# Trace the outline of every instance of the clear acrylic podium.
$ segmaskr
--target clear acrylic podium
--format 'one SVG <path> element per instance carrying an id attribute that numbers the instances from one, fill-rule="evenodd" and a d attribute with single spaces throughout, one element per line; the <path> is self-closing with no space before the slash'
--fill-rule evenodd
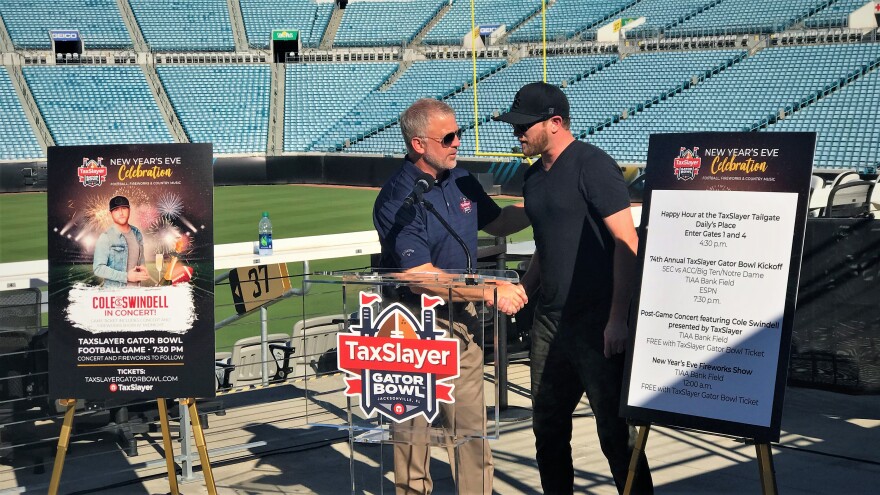
<path id="1" fill-rule="evenodd" d="M 456 469 L 435 465 L 431 472 L 435 490 L 446 492 L 473 485 L 473 476 L 460 480 L 460 473 L 472 473 L 473 463 L 461 470 L 462 457 L 473 460 L 474 442 L 489 449 L 487 440 L 499 437 L 498 335 L 497 286 L 520 281 L 515 271 L 481 270 L 474 273 L 327 272 L 311 277 L 312 289 L 303 299 L 304 320 L 294 328 L 293 344 L 304 371 L 294 373 L 306 397 L 305 414 L 309 427 L 328 427 L 348 432 L 348 464 L 352 493 L 394 493 L 393 451 L 405 446 L 426 447 L 445 461 L 447 457 L 433 447 L 444 447 Z M 474 371 L 469 381 L 459 376 L 463 356 Z M 459 391 L 471 397 L 457 402 Z M 461 424 L 463 418 L 471 418 L 469 427 Z M 475 413 L 488 418 L 474 422 Z M 470 301 L 463 301 L 461 294 L 471 294 Z M 473 294 L 483 295 L 482 300 L 474 300 Z M 472 331 L 469 335 L 462 334 L 465 327 Z M 340 461 L 340 476 L 345 464 Z"/>

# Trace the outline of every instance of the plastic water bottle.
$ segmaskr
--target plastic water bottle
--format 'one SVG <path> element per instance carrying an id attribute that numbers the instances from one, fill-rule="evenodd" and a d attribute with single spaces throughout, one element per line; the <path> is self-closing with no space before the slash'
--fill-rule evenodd
<path id="1" fill-rule="evenodd" d="M 263 212 L 262 217 L 259 222 L 259 229 L 258 227 L 259 236 L 258 243 L 260 255 L 269 255 L 273 254 L 272 233 L 272 224 L 269 218 L 268 212 Z"/>

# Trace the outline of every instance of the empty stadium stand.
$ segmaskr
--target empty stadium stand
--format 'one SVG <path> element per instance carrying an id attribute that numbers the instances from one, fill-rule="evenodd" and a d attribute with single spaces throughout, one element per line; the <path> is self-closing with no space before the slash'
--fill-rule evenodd
<path id="1" fill-rule="evenodd" d="M 395 122 L 399 116 L 412 102 L 421 97 L 432 97 L 440 99 L 456 92 L 466 85 L 472 76 L 473 67 L 470 61 L 460 60 L 440 60 L 438 61 L 419 61 L 412 64 L 392 83 L 385 88 L 377 89 L 371 92 L 322 136 L 315 145 L 316 150 L 334 150 L 343 148 L 358 140 Z M 477 64 L 478 78 L 500 68 L 505 63 L 501 60 L 480 60 Z"/>
<path id="2" fill-rule="evenodd" d="M 688 19 L 665 32 L 669 36 L 697 36 L 730 34 L 773 33 L 786 29 L 830 4 L 831 0 L 789 0 L 782 2 L 769 2 L 761 0 L 725 0 Z"/>
<path id="3" fill-rule="evenodd" d="M 0 160 L 10 160 L 36 158 L 41 158 L 45 156 L 38 142 L 30 124 L 25 114 L 5 67 L 0 67 L 0 112 L 3 116 L 3 124 L 0 128 Z"/>
<path id="4" fill-rule="evenodd" d="M 239 0 L 249 45 L 253 47 L 264 48 L 268 47 L 270 35 L 273 29 L 297 29 L 304 47 L 317 47 L 321 41 L 334 8 L 333 2 L 317 2 L 310 0 L 291 1 L 287 0 Z"/>
<path id="5" fill-rule="evenodd" d="M 78 29 L 87 48 L 104 48 L 117 49 L 130 48 L 132 44 L 129 34 L 122 20 L 119 9 L 115 0 L 91 0 L 87 2 L 80 0 L 56 0 L 51 2 L 33 1 L 0 0 L 0 15 L 15 46 L 22 49 L 49 49 L 51 44 L 48 31 L 54 29 Z"/>
<path id="6" fill-rule="evenodd" d="M 172 0 L 128 0 L 147 44 L 152 51 L 234 51 L 234 43 L 226 0 L 188 0 L 183 2 Z"/>
<path id="7" fill-rule="evenodd" d="M 536 15 L 509 36 L 509 42 L 532 42 L 542 40 L 542 31 L 546 29 L 546 38 L 553 41 L 570 38 L 589 28 L 617 18 L 616 14 L 635 3 L 635 0 L 608 0 L 604 1 L 562 0 L 557 0 L 546 10 L 546 20 L 542 20 L 542 15 Z"/>
<path id="8" fill-rule="evenodd" d="M 320 137 L 370 92 L 379 88 L 398 67 L 397 63 L 353 63 L 347 64 L 325 63 L 287 65 L 285 88 L 286 98 L 284 123 L 285 127 L 284 151 L 310 151 Z"/>
<path id="9" fill-rule="evenodd" d="M 831 92 L 815 102 L 768 126 L 765 130 L 769 132 L 817 132 L 816 156 L 814 162 L 815 166 L 824 168 L 843 169 L 855 166 L 860 168 L 869 167 L 880 162 L 880 125 L 876 117 L 880 104 L 880 72 L 875 70 L 836 91 Z"/>
<path id="10" fill-rule="evenodd" d="M 154 99 L 147 81 L 140 68 L 136 66 L 34 66 L 24 68 L 24 76 L 50 132 L 57 145 L 144 143 L 171 143 L 173 139 Z"/>
<path id="11" fill-rule="evenodd" d="M 777 120 L 779 115 L 797 110 L 812 103 L 819 95 L 831 90 L 837 85 L 846 84 L 876 65 L 880 54 L 880 44 L 804 46 L 765 49 L 677 95 L 591 135 L 585 136 L 587 140 L 605 149 L 618 160 L 625 163 L 645 163 L 648 137 L 651 133 L 705 131 L 751 131 L 760 129 Z"/>
<path id="12" fill-rule="evenodd" d="M 440 0 L 394 0 L 388 1 L 351 2 L 345 10 L 333 43 L 336 46 L 371 46 L 404 45 L 410 42 L 416 35 L 440 10 L 444 2 Z"/>
<path id="13" fill-rule="evenodd" d="M 213 65 L 166 65 L 158 67 L 157 72 L 190 141 L 213 143 L 214 152 L 220 154 L 251 153 L 262 153 L 266 151 L 268 129 L 270 72 L 268 64 Z"/>
<path id="14" fill-rule="evenodd" d="M 690 17 L 691 17 L 716 4 L 720 0 L 642 0 L 623 10 L 615 17 L 623 19 L 637 19 L 645 16 L 645 23 L 629 31 L 627 37 L 641 37 L 658 34 Z M 595 39 L 599 26 L 586 30 L 581 37 L 585 39 Z"/>
<path id="15" fill-rule="evenodd" d="M 506 30 L 510 31 L 521 24 L 531 16 L 540 12 L 540 3 L 527 0 L 474 0 L 474 22 L 477 26 L 496 23 L 504 25 Z M 466 1 L 458 1 L 453 3 L 450 9 L 429 32 L 424 39 L 425 43 L 436 45 L 453 45 L 461 43 L 463 37 L 471 31 L 471 22 L 472 18 L 471 3 Z"/>
<path id="16" fill-rule="evenodd" d="M 866 4 L 865 0 L 837 0 L 818 12 L 814 15 L 805 20 L 804 25 L 809 28 L 848 27 L 848 18 L 851 13 Z"/>
<path id="17" fill-rule="evenodd" d="M 366 153 L 384 155 L 404 153 L 397 117 L 416 97 L 444 98 L 456 111 L 463 130 L 461 156 L 516 152 L 519 148 L 508 127 L 490 119 L 506 109 L 519 86 L 545 77 L 540 42 L 544 26 L 549 40 L 546 80 L 563 88 L 572 103 L 572 128 L 580 138 L 599 144 L 622 163 L 643 165 L 650 133 L 701 130 L 780 131 L 817 131 L 816 168 L 824 170 L 855 168 L 872 171 L 880 164 L 875 117 L 878 88 L 878 30 L 848 27 L 848 16 L 864 3 L 859 0 L 794 0 L 789 2 L 746 0 L 560 0 L 549 2 L 545 19 L 537 3 L 523 0 L 351 0 L 345 5 L 329 0 L 197 0 L 62 0 L 52 3 L 0 0 L 0 48 L 4 66 L 21 65 L 26 84 L 12 83 L 9 69 L 0 70 L 0 104 L 7 117 L 0 132 L 0 161 L 44 159 L 46 140 L 59 145 L 134 142 L 213 142 L 215 154 L 312 153 Z M 270 64 L 269 39 L 272 29 L 297 29 L 306 52 L 274 76 Z M 470 32 L 472 12 L 475 25 L 503 24 L 508 34 L 478 53 L 476 113 L 471 52 L 462 47 L 462 38 Z M 52 52 L 48 29 L 79 29 L 87 51 L 79 55 Z M 628 31 L 619 44 L 594 43 L 598 30 L 616 20 L 644 18 L 646 23 Z M 275 110 L 284 128 L 271 124 Z"/>

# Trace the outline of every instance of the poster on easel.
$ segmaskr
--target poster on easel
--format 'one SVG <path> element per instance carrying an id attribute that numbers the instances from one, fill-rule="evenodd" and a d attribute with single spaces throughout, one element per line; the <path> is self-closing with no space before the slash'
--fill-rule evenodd
<path id="1" fill-rule="evenodd" d="M 672 425 L 766 441 L 778 441 L 805 228 L 815 133 L 756 133 L 703 133 L 651 135 L 649 146 L 639 251 L 640 281 L 634 315 L 635 329 L 628 355 L 620 415 L 642 424 Z"/>
<path id="2" fill-rule="evenodd" d="M 213 177 L 211 144 L 146 144 L 49 147 L 47 160 L 48 176 L 49 336 L 49 394 L 51 398 L 138 400 L 168 397 L 214 397 Z"/>

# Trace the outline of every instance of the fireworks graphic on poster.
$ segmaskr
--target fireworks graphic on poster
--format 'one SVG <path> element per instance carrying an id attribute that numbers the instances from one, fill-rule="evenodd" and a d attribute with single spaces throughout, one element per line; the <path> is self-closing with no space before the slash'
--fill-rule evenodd
<path id="1" fill-rule="evenodd" d="M 83 264 L 91 263 L 98 238 L 115 224 L 109 208 L 110 199 L 116 196 L 122 196 L 128 199 L 130 212 L 129 223 L 140 231 L 143 236 L 144 258 L 149 269 L 152 284 L 174 283 L 175 278 L 180 279 L 181 268 L 190 272 L 188 259 L 197 245 L 197 237 L 200 229 L 194 226 L 185 216 L 185 205 L 181 195 L 161 188 L 152 189 L 125 186 L 97 194 L 90 191 L 80 199 L 71 201 L 67 204 L 65 224 L 53 227 L 53 232 L 69 240 L 64 251 L 69 258 Z"/>

